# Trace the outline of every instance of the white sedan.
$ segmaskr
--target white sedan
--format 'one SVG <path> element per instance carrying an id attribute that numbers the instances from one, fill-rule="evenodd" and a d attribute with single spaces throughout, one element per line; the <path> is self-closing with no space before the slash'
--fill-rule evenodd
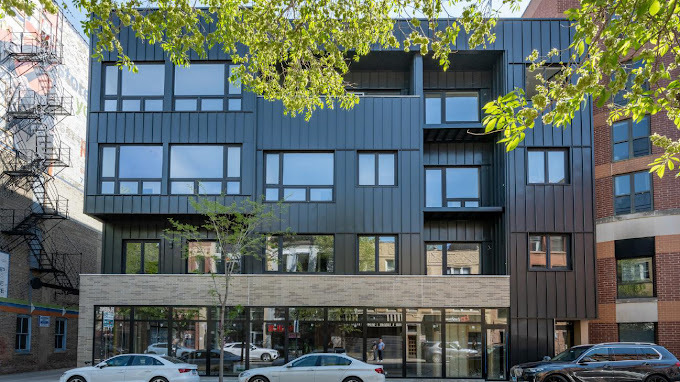
<path id="1" fill-rule="evenodd" d="M 385 373 L 382 366 L 368 364 L 345 355 L 332 353 L 315 353 L 298 358 L 282 366 L 257 368 L 242 372 L 239 376 L 239 382 L 340 382 L 385 382 Z"/>
<path id="2" fill-rule="evenodd" d="M 279 357 L 279 353 L 277 350 L 265 348 L 258 347 L 254 345 L 250 345 L 250 360 L 261 360 L 267 362 L 271 361 Z M 241 355 L 245 356 L 245 344 L 239 342 L 237 343 L 228 343 L 224 345 L 224 350 L 234 355 L 241 356 Z"/>
<path id="3" fill-rule="evenodd" d="M 183 361 L 171 357 L 146 354 L 126 354 L 113 357 L 93 366 L 77 368 L 65 372 L 60 378 L 60 382 L 186 382 L 200 382 L 196 365 L 188 364 Z"/>

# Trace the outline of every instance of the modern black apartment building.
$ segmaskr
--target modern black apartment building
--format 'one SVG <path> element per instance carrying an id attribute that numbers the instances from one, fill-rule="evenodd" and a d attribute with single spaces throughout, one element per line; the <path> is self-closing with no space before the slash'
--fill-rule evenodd
<path id="1" fill-rule="evenodd" d="M 169 218 L 196 219 L 189 200 L 198 192 L 225 203 L 263 197 L 268 203 L 285 199 L 287 208 L 279 229 L 290 228 L 296 236 L 271 238 L 260 259 L 247 258 L 233 282 L 232 302 L 246 307 L 226 341 L 235 354 L 245 348 L 245 359 L 228 363 L 228 372 L 268 365 L 276 355 L 288 359 L 313 351 L 341 351 L 373 363 L 372 344 L 381 337 L 386 344 L 383 364 L 390 377 L 429 377 L 506 379 L 509 365 L 553 354 L 555 347 L 587 341 L 586 321 L 596 318 L 593 191 L 593 137 L 591 107 L 584 107 L 567 130 L 537 125 L 518 149 L 507 154 L 495 135 L 482 134 L 483 104 L 516 87 L 531 87 L 526 58 L 534 48 L 546 54 L 553 46 L 565 52 L 554 61 L 567 61 L 571 32 L 565 20 L 500 20 L 495 42 L 484 49 L 467 50 L 467 37 L 461 34 L 450 70 L 444 73 L 437 62 L 416 52 L 376 50 L 351 67 L 347 80 L 362 99 L 352 110 L 319 110 L 310 119 L 285 117 L 281 103 L 265 101 L 228 80 L 232 65 L 218 47 L 209 52 L 207 61 L 195 59 L 189 68 L 174 67 L 159 48 L 139 41 L 125 29 L 120 36 L 128 53 L 139 67 L 139 75 L 115 69 L 116 53 L 91 61 L 91 72 L 85 210 L 104 222 L 101 274 L 81 276 L 79 363 L 92 362 L 124 352 L 152 352 L 182 356 L 200 365 L 203 374 L 216 374 L 218 366 L 210 351 L 219 346 L 211 276 L 197 273 L 219 272 L 219 264 L 186 259 L 177 245 L 163 238 Z M 213 246 L 208 238 L 199 245 Z"/>

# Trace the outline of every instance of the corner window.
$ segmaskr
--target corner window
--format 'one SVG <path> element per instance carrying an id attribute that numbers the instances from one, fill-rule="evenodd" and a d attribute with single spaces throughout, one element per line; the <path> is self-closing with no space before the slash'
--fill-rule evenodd
<path id="1" fill-rule="evenodd" d="M 425 112 L 426 124 L 435 124 L 464 122 L 479 122 L 480 118 L 479 95 L 479 91 L 444 91 L 442 92 L 426 92 L 425 97 Z"/>
<path id="2" fill-rule="evenodd" d="M 241 148 L 237 146 L 209 145 L 173 145 L 170 149 L 170 194 L 193 194 L 216 195 L 224 194 L 233 195 L 240 193 L 241 159 Z"/>
<path id="3" fill-rule="evenodd" d="M 100 194 L 160 194 L 161 187 L 163 152 L 162 146 L 128 145 L 124 146 L 105 146 L 101 148 L 100 167 Z"/>
<path id="4" fill-rule="evenodd" d="M 18 315 L 16 319 L 15 352 L 30 352 L 31 332 L 31 317 L 26 315 Z"/>
<path id="5" fill-rule="evenodd" d="M 636 122 L 632 119 L 615 122 L 612 126 L 613 154 L 613 160 L 616 161 L 624 160 L 651 154 L 649 137 L 650 133 L 650 117 L 645 115 L 640 122 Z"/>
<path id="6" fill-rule="evenodd" d="M 57 318 L 55 321 L 55 350 L 59 350 L 61 351 L 66 350 L 66 339 L 67 319 L 61 318 Z"/>
<path id="7" fill-rule="evenodd" d="M 187 269 L 188 273 L 208 274 L 225 273 L 225 269 L 224 260 L 227 259 L 227 264 L 231 266 L 231 274 L 237 274 L 241 273 L 241 262 L 239 258 L 228 250 L 224 257 L 219 249 L 216 241 L 210 240 L 204 241 L 194 241 L 187 243 L 188 256 L 187 263 Z"/>
<path id="8" fill-rule="evenodd" d="M 532 149 L 527 151 L 527 171 L 529 184 L 566 184 L 568 181 L 567 171 L 568 165 L 567 151 L 563 149 L 556 149 L 536 150 Z"/>
<path id="9" fill-rule="evenodd" d="M 450 167 L 446 168 L 426 168 L 426 207 L 480 207 L 480 171 L 479 167 Z"/>
<path id="10" fill-rule="evenodd" d="M 622 323 L 618 324 L 619 334 L 619 342 L 629 342 L 656 343 L 656 323 L 649 322 L 647 323 Z M 643 354 L 646 359 L 650 359 L 650 355 Z M 656 359 L 658 359 L 658 355 L 657 353 Z"/>
<path id="11" fill-rule="evenodd" d="M 652 210 L 651 179 L 651 174 L 646 171 L 618 176 L 614 176 L 614 211 L 616 215 L 632 213 Z"/>
<path id="12" fill-rule="evenodd" d="M 267 153 L 265 157 L 265 201 L 306 202 L 328 202 L 333 201 L 334 185 L 334 153 Z"/>
<path id="13" fill-rule="evenodd" d="M 525 69 L 525 91 L 526 99 L 530 102 L 532 97 L 538 94 L 538 89 L 536 88 L 540 85 L 539 80 L 535 78 L 538 74 L 542 75 L 544 80 L 547 81 L 553 80 L 553 76 L 554 77 L 559 74 L 562 70 L 562 66 L 544 66 L 534 71 L 529 71 L 529 65 L 527 65 Z"/>
<path id="14" fill-rule="evenodd" d="M 175 66 L 174 93 L 174 111 L 238 111 L 242 108 L 240 83 L 228 80 L 233 72 L 238 69 L 238 65 L 230 65 L 223 63 L 193 63 L 187 67 Z"/>
<path id="15" fill-rule="evenodd" d="M 371 272 L 392 273 L 396 272 L 397 250 L 396 236 L 359 236 L 358 241 L 359 265 L 359 272 Z"/>
<path id="16" fill-rule="evenodd" d="M 266 271 L 271 272 L 304 273 L 334 273 L 334 235 L 297 235 L 292 237 L 276 236 L 268 237 L 265 254 Z"/>
<path id="17" fill-rule="evenodd" d="M 159 274 L 159 263 L 160 241 L 125 241 L 124 243 L 123 274 Z"/>
<path id="18" fill-rule="evenodd" d="M 396 154 L 384 152 L 370 153 L 358 152 L 358 169 L 359 179 L 358 181 L 360 186 L 392 186 L 396 185 Z"/>
<path id="19" fill-rule="evenodd" d="M 104 65 L 104 88 L 103 107 L 104 111 L 163 111 L 163 101 L 165 78 L 165 64 L 137 63 L 137 73 L 124 69 L 120 70 L 116 65 L 112 64 Z"/>
<path id="20" fill-rule="evenodd" d="M 529 235 L 529 266 L 531 270 L 566 270 L 570 269 L 569 242 L 567 235 Z"/>
<path id="21" fill-rule="evenodd" d="M 620 240 L 615 241 L 615 255 L 617 266 L 617 298 L 627 299 L 628 298 L 643 298 L 654 297 L 655 293 L 654 274 L 654 268 L 655 242 L 654 237 L 648 238 L 640 238 Z"/>
<path id="22" fill-rule="evenodd" d="M 481 243 L 431 243 L 426 245 L 426 257 L 427 261 L 426 268 L 427 275 L 460 275 L 481 274 Z"/>

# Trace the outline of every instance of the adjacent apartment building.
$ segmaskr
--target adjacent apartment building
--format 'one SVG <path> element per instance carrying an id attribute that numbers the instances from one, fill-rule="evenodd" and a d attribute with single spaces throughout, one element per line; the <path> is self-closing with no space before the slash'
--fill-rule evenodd
<path id="1" fill-rule="evenodd" d="M 61 14 L 50 14 L 37 7 L 32 17 L 19 12 L 14 16 L 5 15 L 0 22 L 0 356 L 0 374 L 74 366 L 77 348 L 79 273 L 90 273 L 98 269 L 101 224 L 83 213 L 88 60 L 89 50 L 87 43 Z"/>
<path id="2" fill-rule="evenodd" d="M 81 276 L 78 364 L 94 363 L 116 354 L 148 352 L 177 355 L 197 364 L 202 374 L 217 374 L 215 354 L 223 339 L 238 359 L 227 362 L 227 373 L 271 364 L 276 357 L 288 359 L 314 351 L 343 351 L 359 359 L 383 364 L 390 377 L 425 377 L 506 379 L 510 364 L 541 358 L 568 344 L 587 342 L 586 322 L 597 318 L 595 256 L 593 133 L 590 107 L 578 112 L 572 126 L 565 130 L 538 125 L 517 150 L 507 154 L 495 135 L 481 135 L 482 104 L 515 87 L 526 87 L 526 57 L 535 48 L 547 54 L 551 47 L 567 48 L 571 32 L 565 20 L 501 20 L 496 41 L 485 49 L 468 50 L 466 36 L 460 35 L 450 71 L 444 72 L 435 60 L 415 52 L 377 50 L 353 65 L 347 79 L 362 101 L 351 110 L 318 110 L 310 119 L 285 117 L 281 103 L 261 99 L 228 79 L 233 64 L 216 46 L 202 62 L 196 56 L 190 68 L 174 67 L 160 48 L 143 42 L 124 29 L 120 39 L 139 68 L 139 75 L 115 68 L 116 52 L 91 62 L 85 212 L 104 222 L 100 273 Z M 197 273 L 218 270 L 219 264 L 199 264 L 183 256 L 179 246 L 163 237 L 169 218 L 195 220 L 190 200 L 198 191 L 224 203 L 248 199 L 283 200 L 288 207 L 278 229 L 291 228 L 295 237 L 272 237 L 263 252 L 268 260 L 246 258 L 233 282 L 231 302 L 245 306 L 227 338 L 218 339 L 211 276 Z M 374 361 L 372 345 L 381 338 L 386 343 L 384 361 Z"/>
<path id="3" fill-rule="evenodd" d="M 648 137 L 655 132 L 678 140 L 680 132 L 664 113 L 645 117 L 638 123 L 626 118 L 607 125 L 608 109 L 594 108 L 595 190 L 596 211 L 598 319 L 589 323 L 589 334 L 591 342 L 620 341 L 643 341 L 659 343 L 680 356 L 680 317 L 680 290 L 678 286 L 680 270 L 680 191 L 677 178 L 667 175 L 661 179 L 648 173 L 649 165 L 663 150 L 651 145 Z M 579 6 L 578 0 L 531 0 L 523 17 L 562 17 L 565 10 Z M 619 105 L 627 102 L 621 97 L 615 97 L 612 102 Z"/>

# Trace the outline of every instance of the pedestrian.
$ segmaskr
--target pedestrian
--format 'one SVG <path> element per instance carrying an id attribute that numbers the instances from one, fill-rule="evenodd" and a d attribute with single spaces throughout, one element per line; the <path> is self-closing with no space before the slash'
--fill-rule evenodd
<path id="1" fill-rule="evenodd" d="M 378 359 L 378 349 L 377 342 L 375 341 L 373 341 L 371 349 L 372 349 L 373 357 L 372 361 L 377 361 Z"/>
<path id="2" fill-rule="evenodd" d="M 383 352 L 385 347 L 385 343 L 383 342 L 382 338 L 379 338 L 379 341 L 377 345 L 379 361 L 380 360 L 382 363 L 383 359 Z"/>

